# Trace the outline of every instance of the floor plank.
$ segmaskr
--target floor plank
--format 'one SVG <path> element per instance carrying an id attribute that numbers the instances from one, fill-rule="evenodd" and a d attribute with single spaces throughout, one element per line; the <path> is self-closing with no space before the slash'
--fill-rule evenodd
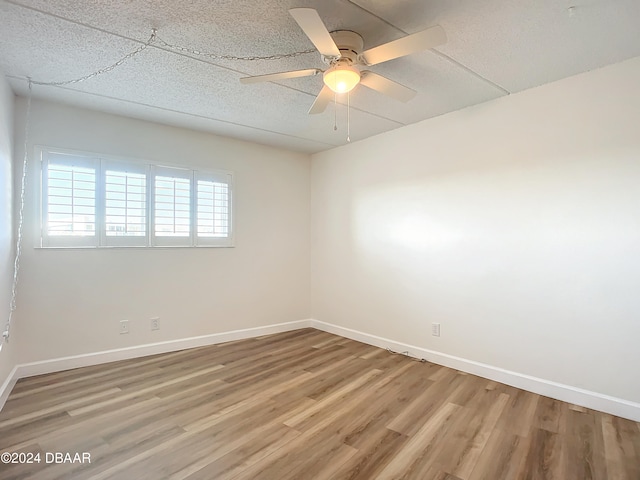
<path id="1" fill-rule="evenodd" d="M 77 480 L 121 479 L 220 480 L 371 480 L 380 479 L 455 480 L 640 480 L 640 424 L 575 405 L 571 405 L 437 365 L 425 363 L 311 328 L 22 379 L 17 383 L 0 415 L 0 452 L 40 453 L 43 462 L 28 464 L 0 464 L 0 479 Z M 44 456 L 53 452 L 91 454 L 91 463 L 47 463 Z"/>

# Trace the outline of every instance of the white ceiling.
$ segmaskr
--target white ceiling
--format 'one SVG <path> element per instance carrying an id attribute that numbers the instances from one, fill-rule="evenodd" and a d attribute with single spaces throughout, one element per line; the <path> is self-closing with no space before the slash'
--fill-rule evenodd
<path id="1" fill-rule="evenodd" d="M 27 76 L 36 81 L 55 82 L 78 78 L 110 65 L 148 40 L 154 27 L 161 40 L 193 50 L 238 56 L 262 56 L 303 51 L 314 47 L 288 12 L 289 7 L 311 7 L 317 9 L 329 30 L 353 30 L 363 35 L 366 49 L 439 24 L 446 30 L 449 42 L 435 49 L 376 65 L 370 69 L 418 91 L 418 95 L 406 105 L 360 86 L 351 94 L 350 129 L 352 141 L 640 55 L 640 0 L 259 0 L 55 0 L 0 0 L 0 68 L 17 94 L 27 94 Z M 88 108 L 204 131 L 303 152 L 318 152 L 346 143 L 347 110 L 345 105 L 331 106 L 321 115 L 306 115 L 323 83 L 320 76 L 241 86 L 239 77 L 308 68 L 326 68 L 317 52 L 279 60 L 240 61 L 220 60 L 170 50 L 157 42 L 118 68 L 80 83 L 63 86 L 33 86 L 34 96 Z M 334 132 L 334 116 L 339 128 Z"/>

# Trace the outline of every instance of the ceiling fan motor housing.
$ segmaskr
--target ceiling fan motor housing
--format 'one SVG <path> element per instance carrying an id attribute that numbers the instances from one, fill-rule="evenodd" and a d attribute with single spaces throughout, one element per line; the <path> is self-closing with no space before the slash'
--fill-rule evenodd
<path id="1" fill-rule="evenodd" d="M 339 30 L 330 33 L 330 34 L 341 53 L 341 58 L 339 59 L 322 56 L 323 61 L 329 65 L 332 65 L 343 59 L 348 60 L 349 64 L 358 64 L 358 57 L 363 50 L 364 46 L 363 38 L 356 32 L 344 30 Z"/>

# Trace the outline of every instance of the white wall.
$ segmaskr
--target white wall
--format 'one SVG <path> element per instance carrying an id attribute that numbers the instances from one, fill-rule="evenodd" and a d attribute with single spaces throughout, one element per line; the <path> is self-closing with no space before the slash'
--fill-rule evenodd
<path id="1" fill-rule="evenodd" d="M 14 238 L 13 233 L 13 190 L 12 186 L 13 118 L 14 96 L 4 76 L 0 70 L 0 332 L 3 330 L 9 314 L 13 273 Z M 0 398 L 2 395 L 2 386 L 7 379 L 15 364 L 15 336 L 10 343 L 6 343 L 0 352 Z"/>
<path id="2" fill-rule="evenodd" d="M 629 61 L 430 120 L 312 156 L 312 318 L 404 343 L 634 402 L 640 402 L 640 172 L 640 57 Z M 431 322 L 441 322 L 441 338 L 431 336 Z"/>
<path id="3" fill-rule="evenodd" d="M 29 136 L 31 153 L 36 144 L 149 160 L 153 162 L 230 170 L 234 172 L 235 192 L 235 248 L 95 249 L 36 249 L 38 230 L 38 170 L 33 168 L 29 179 L 24 252 L 22 263 L 21 287 L 18 296 L 20 331 L 24 346 L 18 354 L 18 363 L 22 363 L 299 320 L 309 318 L 309 156 L 186 130 L 40 101 L 33 101 Z M 26 101 L 19 98 L 16 109 L 16 159 L 21 155 L 21 137 Z M 130 334 L 119 335 L 118 326 L 121 319 L 130 320 Z M 161 330 L 151 332 L 149 318 L 159 315 Z"/>

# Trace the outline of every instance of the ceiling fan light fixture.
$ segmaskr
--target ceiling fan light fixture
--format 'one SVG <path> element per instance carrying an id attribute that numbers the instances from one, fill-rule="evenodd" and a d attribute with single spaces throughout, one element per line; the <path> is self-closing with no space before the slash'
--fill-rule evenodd
<path id="1" fill-rule="evenodd" d="M 353 67 L 346 65 L 337 65 L 330 68 L 323 74 L 323 80 L 326 86 L 336 93 L 347 93 L 354 89 L 359 83 L 361 78 L 359 70 Z"/>

